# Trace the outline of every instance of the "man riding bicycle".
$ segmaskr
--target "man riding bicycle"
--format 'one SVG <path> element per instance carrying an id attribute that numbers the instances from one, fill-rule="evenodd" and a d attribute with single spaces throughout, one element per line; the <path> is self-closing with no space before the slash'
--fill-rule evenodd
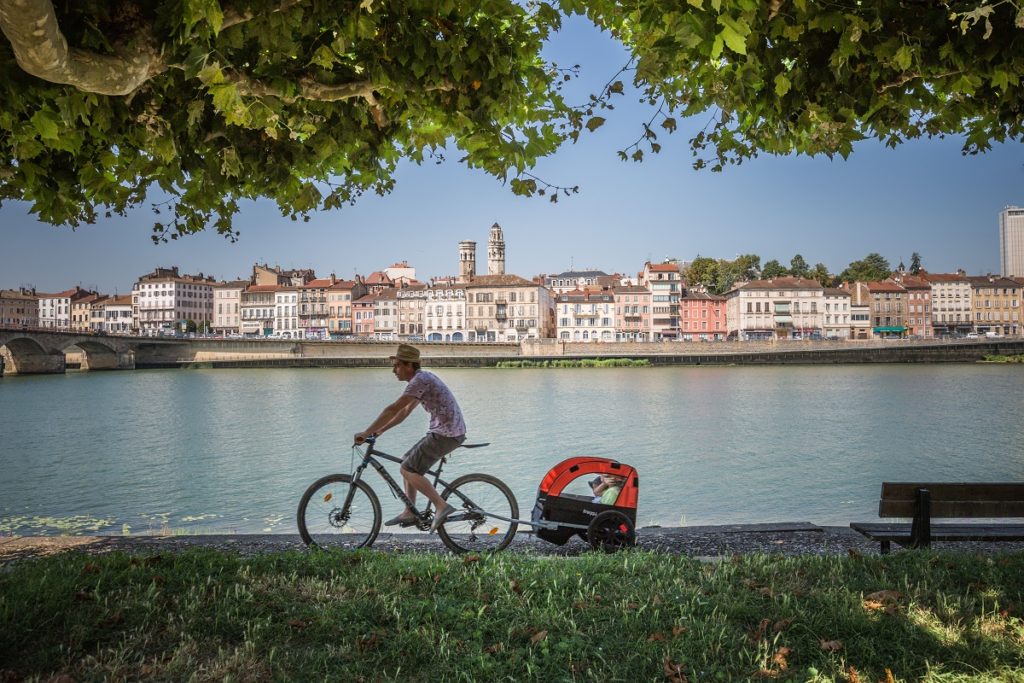
<path id="1" fill-rule="evenodd" d="M 444 501 L 424 475 L 436 463 L 464 442 L 466 429 L 461 410 L 449 388 L 434 374 L 420 369 L 420 351 L 411 345 L 400 344 L 395 355 L 390 357 L 393 373 L 399 381 L 409 382 L 399 399 L 385 408 L 369 427 L 354 436 L 355 444 L 361 444 L 370 436 L 379 435 L 404 421 L 417 405 L 422 405 L 431 416 L 427 434 L 414 445 L 404 456 L 400 470 L 404 480 L 406 493 L 413 505 L 418 492 L 423 493 L 434 505 L 436 511 L 430 530 L 434 533 L 455 509 Z M 386 522 L 386 526 L 413 526 L 418 521 L 412 509 L 406 508 L 402 513 Z"/>

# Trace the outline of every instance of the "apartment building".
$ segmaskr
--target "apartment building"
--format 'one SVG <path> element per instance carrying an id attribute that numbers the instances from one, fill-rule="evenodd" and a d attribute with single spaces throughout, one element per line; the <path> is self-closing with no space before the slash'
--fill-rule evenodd
<path id="1" fill-rule="evenodd" d="M 101 303 L 102 316 L 101 331 L 107 334 L 133 334 L 137 328 L 133 315 L 132 294 L 108 298 Z"/>
<path id="2" fill-rule="evenodd" d="M 298 313 L 299 304 L 297 302 L 300 296 L 300 290 L 299 286 L 286 285 L 278 287 L 274 294 L 274 305 L 273 336 L 286 339 L 304 339 L 305 335 Z"/>
<path id="3" fill-rule="evenodd" d="M 616 337 L 615 297 L 611 290 L 586 290 L 576 289 L 555 295 L 555 314 L 557 326 L 557 338 L 563 341 L 581 342 L 614 341 Z"/>
<path id="4" fill-rule="evenodd" d="M 1022 332 L 1020 317 L 1020 301 L 1021 285 L 1015 279 L 1004 277 L 990 275 L 986 276 L 967 276 L 972 289 L 972 316 L 975 332 L 1003 336 L 1020 336 Z"/>
<path id="5" fill-rule="evenodd" d="M 327 278 L 314 279 L 297 286 L 298 300 L 298 325 L 304 332 L 307 337 L 324 339 L 329 338 L 330 330 L 330 314 L 328 300 L 328 290 L 339 281 L 332 275 Z"/>
<path id="6" fill-rule="evenodd" d="M 7 326 L 30 327 L 39 327 L 39 299 L 34 289 L 24 288 L 5 290 L 0 289 L 0 324 Z"/>
<path id="7" fill-rule="evenodd" d="M 464 285 L 466 292 L 466 313 L 468 341 L 502 341 L 515 342 L 522 339 L 550 337 L 554 336 L 554 305 L 551 292 L 541 284 L 532 282 L 516 275 L 498 274 L 494 275 L 478 275 Z"/>
<path id="8" fill-rule="evenodd" d="M 97 295 L 95 292 L 77 287 L 55 294 L 38 294 L 38 314 L 39 326 L 47 328 L 72 329 L 72 305 L 84 298 Z"/>
<path id="9" fill-rule="evenodd" d="M 726 298 L 694 290 L 689 291 L 685 290 L 679 302 L 680 326 L 680 338 L 687 341 L 711 341 L 724 340 L 727 334 Z"/>
<path id="10" fill-rule="evenodd" d="M 1011 277 L 1024 276 L 1024 209 L 1016 206 L 1008 206 L 1000 213 L 999 224 L 1001 272 L 1002 277 Z"/>
<path id="11" fill-rule="evenodd" d="M 851 293 L 845 289 L 837 288 L 823 288 L 824 301 L 824 311 L 822 315 L 822 335 L 827 339 L 848 339 L 852 337 L 851 330 L 852 326 Z M 867 328 L 868 316 L 864 315 L 863 320 L 865 329 Z"/>
<path id="12" fill-rule="evenodd" d="M 422 334 L 427 341 L 448 341 L 459 342 L 468 340 L 469 332 L 467 325 L 467 292 L 463 285 L 429 287 L 423 289 L 422 308 L 423 323 Z"/>
<path id="13" fill-rule="evenodd" d="M 652 322 L 652 294 L 647 288 L 636 285 L 613 286 L 611 290 L 614 300 L 615 322 L 615 338 L 619 341 L 647 341 L 651 339 Z"/>
<path id="14" fill-rule="evenodd" d="M 254 264 L 253 271 L 249 284 L 264 286 L 276 285 L 281 286 L 298 286 L 315 279 L 315 273 L 313 269 L 299 269 L 285 270 L 276 265 L 272 268 L 267 265 Z"/>
<path id="15" fill-rule="evenodd" d="M 353 301 L 359 298 L 367 293 L 365 285 L 359 280 L 336 280 L 326 291 L 328 314 L 328 331 L 331 336 L 345 336 L 353 334 Z"/>
<path id="16" fill-rule="evenodd" d="M 374 323 L 375 305 L 376 293 L 367 293 L 352 302 L 352 330 L 355 335 L 361 337 L 372 337 L 375 331 Z"/>
<path id="17" fill-rule="evenodd" d="M 825 299 L 824 287 L 815 280 L 792 277 L 781 277 L 772 279 L 752 281 L 738 284 L 726 294 L 726 318 L 729 337 L 740 340 L 791 339 L 820 338 L 823 333 L 822 321 Z"/>
<path id="18" fill-rule="evenodd" d="M 906 319 L 906 310 L 907 294 L 905 289 L 891 278 L 881 281 L 873 281 L 865 283 L 870 296 L 872 331 L 875 336 L 884 337 L 902 337 L 907 334 Z"/>
<path id="19" fill-rule="evenodd" d="M 241 334 L 240 322 L 241 318 L 241 294 L 250 283 L 244 279 L 217 283 L 213 286 L 214 302 L 214 307 L 213 311 L 214 317 L 212 329 L 215 333 L 225 335 L 234 335 Z"/>
<path id="20" fill-rule="evenodd" d="M 653 339 L 674 339 L 680 335 L 680 315 L 679 304 L 682 294 L 683 284 L 679 266 L 676 262 L 668 261 L 660 264 L 646 263 L 640 277 L 640 285 L 649 289 L 652 294 L 652 315 L 651 334 Z"/>
<path id="21" fill-rule="evenodd" d="M 146 335 L 165 334 L 182 331 L 190 321 L 200 328 L 213 324 L 213 288 L 216 283 L 214 279 L 201 273 L 195 275 L 179 274 L 177 267 L 165 268 L 158 267 L 154 271 L 139 278 L 132 288 L 133 312 L 141 333 Z"/>
<path id="22" fill-rule="evenodd" d="M 850 338 L 856 340 L 865 340 L 873 338 L 871 319 L 872 297 L 865 282 L 855 282 L 853 283 L 842 283 L 841 289 L 850 293 Z"/>
<path id="23" fill-rule="evenodd" d="M 922 277 L 931 286 L 932 324 L 934 336 L 951 336 L 962 335 L 972 331 L 973 327 L 972 314 L 972 287 L 965 274 L 960 272 L 951 274 L 935 273 L 922 273 Z"/>
<path id="24" fill-rule="evenodd" d="M 71 301 L 71 311 L 70 328 L 75 331 L 85 332 L 94 330 L 93 325 L 93 309 L 94 305 L 101 302 L 107 298 L 106 295 L 102 295 L 93 293 Z"/>
<path id="25" fill-rule="evenodd" d="M 398 310 L 397 287 L 380 291 L 374 298 L 374 336 L 379 339 L 390 340 L 395 337 L 398 325 Z"/>
<path id="26" fill-rule="evenodd" d="M 271 336 L 274 331 L 274 321 L 276 310 L 276 294 L 282 286 L 276 285 L 249 285 L 240 294 L 240 332 L 245 336 Z"/>
<path id="27" fill-rule="evenodd" d="M 571 292 L 575 290 L 610 288 L 618 284 L 619 276 L 611 275 L 599 270 L 571 270 L 554 275 L 543 275 L 544 286 L 556 294 Z"/>
<path id="28" fill-rule="evenodd" d="M 89 304 L 88 309 L 88 325 L 87 329 L 92 332 L 101 333 L 105 332 L 105 304 L 113 299 L 105 295 L 97 295 Z"/>
<path id="29" fill-rule="evenodd" d="M 906 274 L 898 274 L 892 278 L 906 290 L 906 324 L 908 334 L 915 338 L 932 338 L 934 335 L 932 318 L 933 314 L 932 291 L 931 283 L 922 277 Z"/>

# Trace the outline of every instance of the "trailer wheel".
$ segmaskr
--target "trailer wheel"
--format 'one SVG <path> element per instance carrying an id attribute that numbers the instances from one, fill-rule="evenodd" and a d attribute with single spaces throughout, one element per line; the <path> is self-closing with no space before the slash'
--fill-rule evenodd
<path id="1" fill-rule="evenodd" d="M 634 523 L 624 514 L 615 510 L 609 510 L 599 514 L 590 524 L 587 530 L 587 539 L 593 549 L 611 553 L 623 548 L 634 546 L 636 540 Z"/>

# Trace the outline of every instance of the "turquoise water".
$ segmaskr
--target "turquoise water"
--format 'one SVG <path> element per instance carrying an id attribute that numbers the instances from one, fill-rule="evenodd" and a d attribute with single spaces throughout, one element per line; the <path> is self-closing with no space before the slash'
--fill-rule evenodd
<path id="1" fill-rule="evenodd" d="M 438 369 L 463 406 L 471 441 L 491 441 L 489 448 L 458 452 L 446 473 L 489 472 L 505 480 L 516 493 L 523 518 L 529 515 L 540 479 L 551 466 L 569 456 L 596 455 L 621 459 L 640 471 L 640 524 L 685 525 L 787 521 L 840 524 L 876 518 L 879 483 L 884 480 L 1023 480 L 1024 367 L 988 365 L 849 366 L 503 370 Z M 307 484 L 326 473 L 351 470 L 351 434 L 365 427 L 404 387 L 387 370 L 298 369 L 290 370 L 165 370 L 2 378 L 0 388 L 0 533 L 295 533 L 295 507 Z M 384 450 L 399 455 L 426 430 L 427 414 L 418 410 L 377 444 Z M 388 517 L 399 507 L 374 474 L 369 474 Z"/>

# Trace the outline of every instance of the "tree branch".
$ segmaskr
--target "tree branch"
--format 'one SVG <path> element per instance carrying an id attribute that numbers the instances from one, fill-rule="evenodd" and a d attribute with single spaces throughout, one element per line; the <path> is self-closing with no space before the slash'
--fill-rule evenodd
<path id="1" fill-rule="evenodd" d="M 50 82 L 71 85 L 83 91 L 106 95 L 128 95 L 152 77 L 167 69 L 159 55 L 153 37 L 144 31 L 136 34 L 130 42 L 117 47 L 114 55 L 102 55 L 69 47 L 60 29 L 52 2 L 48 0 L 0 0 L 0 29 L 10 42 L 19 66 L 29 74 Z"/>
<path id="2" fill-rule="evenodd" d="M 240 12 L 232 8 L 226 8 L 223 12 L 223 18 L 221 30 L 252 20 L 256 16 L 250 9 Z M 278 6 L 270 11 L 270 13 L 283 12 L 303 2 L 303 0 L 282 0 Z"/>

